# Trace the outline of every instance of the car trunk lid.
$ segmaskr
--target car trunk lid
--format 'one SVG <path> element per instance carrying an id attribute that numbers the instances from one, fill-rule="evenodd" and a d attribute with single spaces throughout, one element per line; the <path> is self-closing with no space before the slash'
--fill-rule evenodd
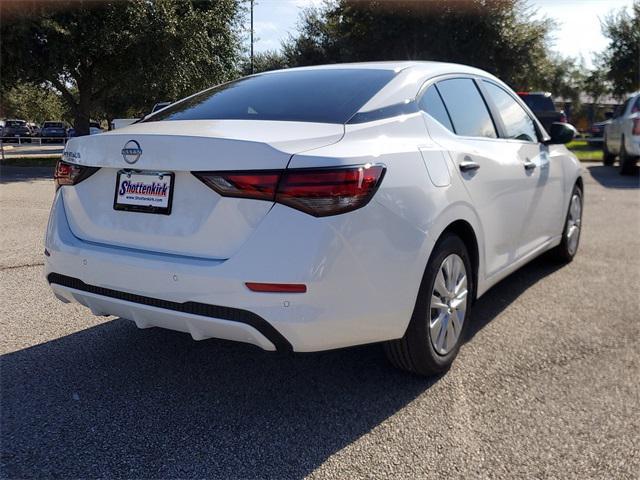
<path id="1" fill-rule="evenodd" d="M 87 179 L 72 187 L 63 187 L 62 192 L 69 225 L 76 236 L 83 240 L 139 250 L 216 259 L 226 259 L 233 255 L 253 232 L 272 206 L 269 201 L 222 197 L 190 173 L 196 171 L 271 170 L 285 169 L 292 154 L 338 142 L 344 133 L 343 125 L 300 122 L 251 121 L 242 120 L 216 121 L 196 120 L 141 123 L 108 133 L 71 139 L 65 150 L 64 158 L 73 163 L 101 168 Z M 115 209 L 116 185 L 119 172 L 167 172 L 174 175 L 170 214 L 145 213 Z M 137 157 L 135 163 L 129 164 L 121 153 L 125 145 L 140 148 L 140 155 L 127 155 L 129 161 Z"/>

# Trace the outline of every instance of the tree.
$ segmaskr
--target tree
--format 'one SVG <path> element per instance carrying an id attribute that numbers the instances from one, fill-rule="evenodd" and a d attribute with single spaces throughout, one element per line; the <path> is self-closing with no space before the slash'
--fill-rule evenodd
<path id="1" fill-rule="evenodd" d="M 554 24 L 549 19 L 532 19 L 533 12 L 524 0 L 461 0 L 454 2 L 443 0 L 420 2 L 405 0 L 337 0 L 322 7 L 305 11 L 299 26 L 300 34 L 285 43 L 283 50 L 290 66 L 355 61 L 398 60 L 430 60 L 454 62 L 472 65 L 490 71 L 517 88 L 528 88 L 545 80 L 536 73 L 548 66 L 547 49 L 547 36 Z"/>
<path id="2" fill-rule="evenodd" d="M 607 77 L 612 81 L 614 94 L 620 96 L 640 89 L 640 0 L 635 0 L 631 9 L 631 14 L 625 9 L 606 17 L 602 23 L 603 34 L 610 40 L 604 54 L 605 63 L 608 68 Z"/>
<path id="3" fill-rule="evenodd" d="M 0 92 L 1 99 L 0 106 L 0 116 L 7 118 L 17 118 L 35 122 L 39 124 L 48 120 L 60 120 L 64 118 L 66 113 L 60 95 L 43 85 L 19 84 L 5 91 Z"/>
<path id="4" fill-rule="evenodd" d="M 235 66 L 240 52 L 238 28 L 243 11 L 238 0 L 218 0 L 214 2 L 190 0 L 136 0 L 128 2 L 84 2 L 70 1 L 48 2 L 24 2 L 6 1 L 1 4 L 3 21 L 1 26 L 3 82 L 48 83 L 58 91 L 73 114 L 76 130 L 80 134 L 88 134 L 91 114 L 97 112 L 113 117 L 131 110 L 145 112 L 158 100 L 173 100 L 236 76 Z"/>
<path id="5" fill-rule="evenodd" d="M 287 58 L 282 54 L 276 51 L 269 50 L 269 51 L 261 52 L 254 54 L 254 73 L 258 73 L 273 70 L 288 68 Z M 243 75 L 251 75 L 251 63 L 249 58 L 243 60 L 240 70 Z"/>

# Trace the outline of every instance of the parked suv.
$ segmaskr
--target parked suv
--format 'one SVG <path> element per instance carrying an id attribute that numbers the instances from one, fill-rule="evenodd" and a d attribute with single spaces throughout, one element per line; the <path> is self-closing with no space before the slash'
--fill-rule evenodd
<path id="1" fill-rule="evenodd" d="M 540 121 L 547 132 L 550 131 L 551 126 L 554 122 L 567 123 L 567 117 L 564 111 L 558 111 L 554 105 L 551 93 L 547 92 L 518 92 L 518 94 Z"/>
<path id="2" fill-rule="evenodd" d="M 13 139 L 18 139 L 18 137 L 22 141 L 30 142 L 32 133 L 30 129 L 25 120 L 15 119 L 8 119 L 4 121 L 3 136 L 3 141 L 7 142 Z"/>
<path id="3" fill-rule="evenodd" d="M 52 141 L 60 141 L 64 142 L 67 136 L 67 127 L 64 122 L 58 121 L 47 121 L 42 124 L 40 132 L 40 136 L 42 139 L 42 143 L 46 143 Z"/>
<path id="4" fill-rule="evenodd" d="M 619 156 L 620 173 L 624 175 L 633 173 L 636 164 L 640 155 L 640 92 L 637 92 L 632 95 L 620 106 L 616 109 L 610 122 L 605 126 L 603 146 L 603 161 L 604 165 L 613 165 L 616 156 Z"/>

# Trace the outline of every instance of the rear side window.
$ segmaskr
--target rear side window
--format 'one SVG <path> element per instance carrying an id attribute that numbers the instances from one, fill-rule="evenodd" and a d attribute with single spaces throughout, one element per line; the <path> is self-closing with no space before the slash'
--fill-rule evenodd
<path id="1" fill-rule="evenodd" d="M 222 119 L 262 120 L 296 121 L 344 124 L 372 97 L 395 76 L 395 72 L 391 70 L 373 69 L 315 69 L 311 70 L 295 70 L 264 74 L 244 78 L 206 90 L 154 114 L 143 121 Z"/>
<path id="2" fill-rule="evenodd" d="M 427 113 L 451 131 L 455 133 L 454 129 L 444 104 L 435 86 L 431 85 L 423 95 L 419 103 L 419 108 Z"/>
<path id="3" fill-rule="evenodd" d="M 478 89 L 473 80 L 469 79 L 452 79 L 439 82 L 437 86 L 451 119 L 455 131 L 458 135 L 478 137 L 497 138 L 496 130 L 488 110 Z"/>
<path id="4" fill-rule="evenodd" d="M 546 95 L 538 94 L 525 94 L 521 95 L 522 99 L 532 111 L 536 112 L 551 111 L 555 111 L 555 106 L 551 97 Z"/>
<path id="5" fill-rule="evenodd" d="M 505 128 L 506 138 L 533 142 L 537 141 L 537 135 L 534 123 L 526 112 L 505 90 L 491 82 L 482 81 L 488 95 L 498 110 Z"/>

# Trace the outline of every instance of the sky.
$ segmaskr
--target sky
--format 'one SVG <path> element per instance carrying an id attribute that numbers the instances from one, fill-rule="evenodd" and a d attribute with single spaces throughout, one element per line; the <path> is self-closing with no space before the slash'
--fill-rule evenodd
<path id="1" fill-rule="evenodd" d="M 613 9 L 618 9 L 631 6 L 634 0 L 528 0 L 536 10 L 539 17 L 545 16 L 555 20 L 558 25 L 553 34 L 553 49 L 563 55 L 577 58 L 582 56 L 588 67 L 592 65 L 591 61 L 593 53 L 601 51 L 607 46 L 607 39 L 601 34 L 600 19 Z M 321 0 L 255 0 L 254 17 L 255 36 L 257 40 L 254 44 L 255 51 L 278 50 L 282 41 L 290 34 L 295 34 L 300 11 L 308 6 L 323 4 Z"/>

